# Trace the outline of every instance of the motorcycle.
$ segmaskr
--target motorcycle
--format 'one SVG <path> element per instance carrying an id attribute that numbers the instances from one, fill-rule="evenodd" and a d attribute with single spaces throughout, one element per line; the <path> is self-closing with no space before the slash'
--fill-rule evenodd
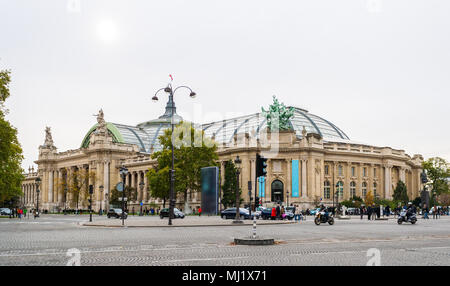
<path id="1" fill-rule="evenodd" d="M 412 213 L 408 219 L 406 215 L 407 213 L 404 209 L 400 214 L 397 222 L 399 223 L 397 224 L 402 224 L 404 222 L 409 222 L 413 224 L 415 224 L 417 221 L 416 214 L 414 213 Z"/>
<path id="2" fill-rule="evenodd" d="M 315 217 L 314 221 L 316 225 L 320 225 L 322 223 L 327 223 L 327 221 L 329 225 L 333 225 L 334 223 L 334 218 L 332 216 L 328 215 L 328 220 L 325 215 L 325 211 L 318 211 L 315 216 Z"/>

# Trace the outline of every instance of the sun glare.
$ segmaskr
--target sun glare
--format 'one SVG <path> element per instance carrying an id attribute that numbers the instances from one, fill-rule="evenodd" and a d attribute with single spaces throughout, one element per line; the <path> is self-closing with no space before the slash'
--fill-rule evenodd
<path id="1" fill-rule="evenodd" d="M 97 24 L 97 34 L 100 40 L 104 42 L 112 42 L 116 40 L 117 40 L 118 34 L 117 28 L 114 22 L 113 22 L 109 20 L 103 20 Z"/>

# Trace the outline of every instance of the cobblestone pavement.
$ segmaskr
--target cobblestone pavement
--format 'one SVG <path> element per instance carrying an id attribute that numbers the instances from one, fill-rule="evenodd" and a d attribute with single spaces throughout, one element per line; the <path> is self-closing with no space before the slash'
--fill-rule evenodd
<path id="1" fill-rule="evenodd" d="M 438 220 L 419 220 L 416 225 L 406 224 L 398 225 L 394 219 L 386 221 L 369 221 L 354 217 L 350 220 L 337 220 L 334 226 L 325 225 L 315 226 L 310 216 L 305 222 L 283 225 L 260 225 L 256 228 L 259 236 L 276 238 L 278 244 L 271 246 L 237 246 L 232 244 L 234 237 L 243 237 L 251 235 L 251 226 L 170 227 L 130 228 L 79 226 L 80 222 L 89 220 L 87 215 L 79 216 L 45 215 L 37 219 L 0 219 L 0 265 L 66 265 L 70 258 L 66 255 L 68 250 L 74 248 L 79 249 L 81 253 L 81 265 L 224 265 L 228 266 L 249 265 L 261 266 L 280 265 L 366 265 L 370 258 L 367 254 L 368 249 L 375 248 L 380 250 L 380 265 L 450 265 L 450 217 L 443 217 Z M 95 216 L 93 220 L 102 220 Z"/>

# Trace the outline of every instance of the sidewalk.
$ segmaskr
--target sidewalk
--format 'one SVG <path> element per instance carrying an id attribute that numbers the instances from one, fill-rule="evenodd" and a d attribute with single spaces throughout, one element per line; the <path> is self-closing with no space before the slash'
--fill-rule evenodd
<path id="1" fill-rule="evenodd" d="M 157 216 L 145 216 L 141 217 L 137 216 L 128 216 L 124 223 L 125 227 L 192 227 L 215 226 L 250 226 L 253 224 L 253 220 L 245 220 L 240 224 L 233 224 L 233 219 L 222 219 L 217 216 L 204 216 L 200 217 L 194 216 L 187 216 L 183 219 L 172 219 L 172 226 L 168 226 L 168 218 L 161 219 Z M 122 227 L 122 220 L 114 218 L 108 219 L 105 217 L 93 217 L 93 222 L 80 222 L 79 225 L 84 226 L 107 227 Z M 295 221 L 267 220 L 257 219 L 257 225 L 266 225 L 289 224 L 295 223 Z"/>

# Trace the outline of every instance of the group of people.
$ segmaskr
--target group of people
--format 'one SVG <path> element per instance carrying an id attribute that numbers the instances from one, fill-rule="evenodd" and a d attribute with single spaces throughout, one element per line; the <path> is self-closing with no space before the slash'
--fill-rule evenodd
<path id="1" fill-rule="evenodd" d="M 422 210 L 423 218 L 425 219 L 429 219 L 429 214 L 431 213 L 433 217 L 433 219 L 438 219 L 443 215 L 449 215 L 449 207 L 442 207 L 434 205 L 429 211 L 428 207 L 425 204 Z"/>
<path id="2" fill-rule="evenodd" d="M 285 219 L 286 215 L 286 211 L 284 206 L 278 203 L 276 206 L 277 207 L 272 207 L 271 215 L 271 219 L 274 220 L 280 220 Z"/>
<path id="3" fill-rule="evenodd" d="M 359 209 L 360 218 L 363 219 L 364 215 L 367 215 L 368 220 L 374 220 L 381 217 L 381 215 L 389 217 L 390 213 L 391 215 L 391 210 L 389 206 L 384 206 L 386 207 L 382 208 L 373 204 L 369 206 L 367 206 L 361 205 Z"/>
<path id="4" fill-rule="evenodd" d="M 12 208 L 10 213 L 9 216 L 10 220 L 12 218 L 20 218 L 18 219 L 26 218 L 28 214 L 28 219 L 30 215 L 30 212 L 34 217 L 35 218 L 39 216 L 39 212 L 35 209 L 33 209 L 30 211 L 29 212 L 27 208 Z"/>

